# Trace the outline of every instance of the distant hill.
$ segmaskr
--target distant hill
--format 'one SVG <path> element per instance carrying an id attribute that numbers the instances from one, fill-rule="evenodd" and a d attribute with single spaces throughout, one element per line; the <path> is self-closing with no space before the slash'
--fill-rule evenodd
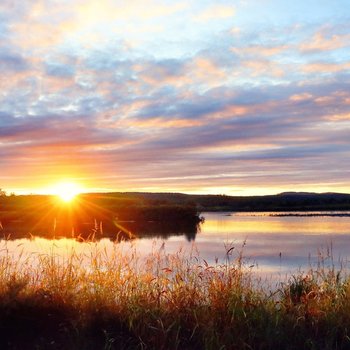
<path id="1" fill-rule="evenodd" d="M 143 201 L 157 205 L 169 203 L 180 205 L 185 204 L 196 204 L 199 210 L 204 211 L 305 211 L 350 210 L 350 194 L 338 193 L 322 193 L 300 192 L 284 192 L 276 195 L 254 196 L 238 196 L 216 195 L 192 195 L 180 193 L 154 193 L 132 192 L 124 193 L 111 193 L 106 195 L 117 198 L 127 198 L 130 200 Z"/>
<path id="2" fill-rule="evenodd" d="M 120 211 L 121 208 L 152 208 L 152 212 L 158 212 L 157 207 L 165 208 L 170 205 L 192 207 L 196 207 L 198 211 L 288 211 L 305 211 L 350 210 L 350 194 L 338 193 L 285 192 L 276 195 L 254 196 L 201 195 L 195 195 L 179 193 L 159 193 L 137 192 L 112 192 L 110 193 L 92 193 L 79 195 L 83 201 L 92 201 L 96 205 L 114 211 Z M 48 196 L 8 196 L 6 197 L 0 197 L 0 212 L 7 209 L 5 208 L 12 203 L 17 209 L 22 206 L 27 208 L 29 204 L 35 203 L 48 200 Z"/>

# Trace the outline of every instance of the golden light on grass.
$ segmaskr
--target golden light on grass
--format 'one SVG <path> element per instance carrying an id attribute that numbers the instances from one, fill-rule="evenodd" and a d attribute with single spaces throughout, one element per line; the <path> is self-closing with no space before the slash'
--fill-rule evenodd
<path id="1" fill-rule="evenodd" d="M 167 254 L 164 249 L 156 249 L 146 256 L 139 256 L 138 250 L 108 241 L 90 241 L 68 246 L 58 240 L 52 241 L 49 253 L 25 251 L 22 243 L 1 240 L 0 251 L 8 251 L 0 258 L 0 323 L 0 348 L 8 348 L 7 344 L 14 344 L 11 349 L 36 348 L 49 348 L 53 344 L 58 344 L 57 348 L 86 349 L 88 345 L 95 349 L 110 348 L 116 338 L 123 349 L 147 348 L 180 349 L 256 349 L 267 343 L 265 349 L 308 349 L 312 343 L 315 349 L 349 349 L 349 320 L 348 315 L 350 295 L 349 278 L 345 271 L 334 266 L 326 267 L 325 259 L 333 261 L 331 256 L 321 256 L 316 268 L 294 274 L 285 282 L 281 282 L 275 287 L 261 284 L 261 280 L 254 275 L 253 267 L 246 263 L 241 251 L 223 263 L 206 261 L 195 251 L 189 255 L 183 249 L 173 254 Z M 233 251 L 233 246 L 226 246 L 226 255 Z M 36 237 L 30 244 L 42 242 Z M 25 329 L 25 337 L 17 337 Z M 17 254 L 8 253 L 9 248 Z"/>
<path id="2" fill-rule="evenodd" d="M 68 203 L 72 202 L 77 195 L 82 192 L 82 190 L 81 186 L 76 183 L 72 182 L 61 182 L 54 186 L 54 187 L 52 191 L 60 200 L 66 203 Z"/>

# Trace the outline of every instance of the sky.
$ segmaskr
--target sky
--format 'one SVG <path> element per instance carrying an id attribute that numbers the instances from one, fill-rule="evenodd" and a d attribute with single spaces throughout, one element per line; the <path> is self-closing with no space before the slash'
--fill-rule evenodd
<path id="1" fill-rule="evenodd" d="M 139 191 L 201 193 L 236 195 L 273 194 L 286 191 L 350 192 L 350 8 L 348 0 L 296 0 L 292 2 L 281 0 L 189 0 L 185 1 L 135 0 L 0 0 L 0 188 L 17 193 L 44 193 L 59 181 L 74 181 L 88 191 Z"/>

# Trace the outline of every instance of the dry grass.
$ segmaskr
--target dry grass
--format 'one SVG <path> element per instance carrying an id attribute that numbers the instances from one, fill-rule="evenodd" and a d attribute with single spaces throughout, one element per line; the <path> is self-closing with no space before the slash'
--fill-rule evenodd
<path id="1" fill-rule="evenodd" d="M 126 253 L 116 243 L 112 250 L 100 249 L 96 243 L 91 242 L 89 252 L 79 253 L 72 248 L 66 258 L 55 253 L 26 256 L 20 254 L 15 260 L 4 248 L 0 255 L 0 349 L 79 349 L 350 349 L 350 282 L 331 267 L 320 264 L 318 268 L 305 274 L 298 273 L 278 289 L 270 292 L 261 286 L 250 269 L 244 265 L 241 254 L 232 257 L 232 249 L 227 247 L 227 261 L 223 264 L 209 264 L 194 251 L 189 255 L 181 251 L 171 255 L 165 254 L 163 249 L 157 249 L 146 259 L 141 259 L 135 251 Z"/>

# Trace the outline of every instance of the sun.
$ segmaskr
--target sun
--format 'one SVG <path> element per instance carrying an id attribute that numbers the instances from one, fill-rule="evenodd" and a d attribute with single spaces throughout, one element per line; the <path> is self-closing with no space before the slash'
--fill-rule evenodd
<path id="1" fill-rule="evenodd" d="M 81 193 L 81 187 L 77 184 L 73 182 L 61 182 L 55 186 L 53 191 L 55 195 L 57 195 L 63 202 L 68 203 L 73 201 L 76 196 L 80 193 Z"/>

